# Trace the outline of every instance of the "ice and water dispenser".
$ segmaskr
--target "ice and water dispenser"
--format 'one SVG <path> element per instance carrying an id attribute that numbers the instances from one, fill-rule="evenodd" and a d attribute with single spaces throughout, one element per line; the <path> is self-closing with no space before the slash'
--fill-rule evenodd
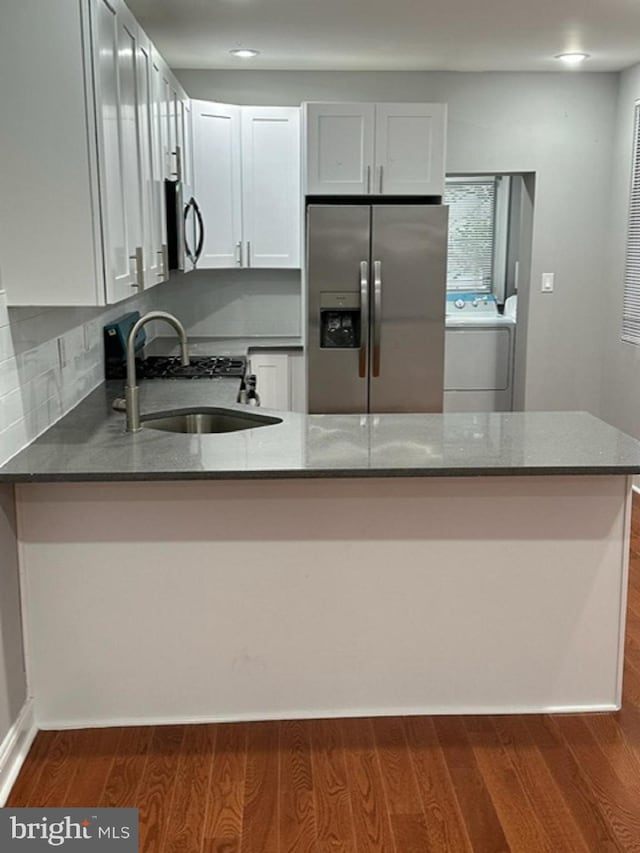
<path id="1" fill-rule="evenodd" d="M 320 348 L 358 349 L 360 345 L 360 297 L 358 293 L 350 292 L 321 292 L 320 297 Z"/>

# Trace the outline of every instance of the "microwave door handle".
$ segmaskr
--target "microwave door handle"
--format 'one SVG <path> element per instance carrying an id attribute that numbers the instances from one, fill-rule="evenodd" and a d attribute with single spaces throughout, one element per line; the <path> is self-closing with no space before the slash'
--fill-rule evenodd
<path id="1" fill-rule="evenodd" d="M 195 252 L 194 267 L 198 262 L 202 253 L 205 233 L 203 217 L 200 209 L 195 199 L 192 199 L 194 209 L 198 224 L 199 236 L 197 246 Z"/>
<path id="2" fill-rule="evenodd" d="M 369 312 L 368 299 L 368 261 L 360 261 L 360 328 L 361 344 L 359 352 L 359 378 L 365 378 L 367 373 L 368 347 L 368 316 Z"/>
<path id="3" fill-rule="evenodd" d="M 379 377 L 380 373 L 381 326 L 382 312 L 382 266 L 380 261 L 374 261 L 374 293 L 373 316 L 373 352 L 372 377 Z"/>
<path id="4" fill-rule="evenodd" d="M 186 257 L 195 265 L 196 260 L 189 244 L 187 236 L 188 232 L 187 224 L 188 224 L 189 211 L 193 206 L 193 199 L 190 199 L 184 208 L 184 245 Z"/>

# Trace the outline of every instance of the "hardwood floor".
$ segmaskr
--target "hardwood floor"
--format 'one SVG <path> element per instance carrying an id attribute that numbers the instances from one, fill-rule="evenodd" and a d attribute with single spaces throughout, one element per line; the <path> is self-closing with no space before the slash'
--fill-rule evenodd
<path id="1" fill-rule="evenodd" d="M 624 705 L 620 713 L 592 715 L 376 718 L 41 732 L 36 739 L 6 805 L 13 806 L 137 806 L 140 810 L 140 850 L 149 853 L 336 853 L 380 851 L 384 853 L 497 853 L 502 850 L 517 853 L 601 853 L 640 850 L 640 500 L 635 497 L 631 543 L 631 565 L 625 663 Z"/>

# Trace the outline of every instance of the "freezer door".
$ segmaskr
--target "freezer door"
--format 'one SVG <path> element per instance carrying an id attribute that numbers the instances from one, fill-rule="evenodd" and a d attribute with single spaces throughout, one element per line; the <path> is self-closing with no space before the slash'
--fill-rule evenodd
<path id="1" fill-rule="evenodd" d="M 443 403 L 444 341 L 448 207 L 442 206 L 407 205 L 377 205 L 372 208 L 372 256 L 370 377 L 369 412 L 441 412 Z"/>
<path id="2" fill-rule="evenodd" d="M 307 209 L 307 370 L 308 408 L 310 413 L 362 413 L 368 411 L 368 287 L 370 271 L 370 206 L 324 205 L 310 205 Z"/>

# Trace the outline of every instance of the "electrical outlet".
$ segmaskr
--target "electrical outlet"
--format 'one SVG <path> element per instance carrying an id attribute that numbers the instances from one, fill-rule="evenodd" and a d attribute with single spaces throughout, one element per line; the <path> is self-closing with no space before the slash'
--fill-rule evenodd
<path id="1" fill-rule="evenodd" d="M 545 293 L 549 293 L 554 291 L 554 285 L 555 273 L 543 273 L 542 278 L 541 291 Z"/>

